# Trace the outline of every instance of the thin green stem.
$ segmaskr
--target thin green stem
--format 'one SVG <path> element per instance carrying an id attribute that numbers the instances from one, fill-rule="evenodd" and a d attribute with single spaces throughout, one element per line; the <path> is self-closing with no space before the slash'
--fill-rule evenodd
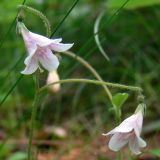
<path id="1" fill-rule="evenodd" d="M 60 84 L 65 83 L 88 83 L 98 85 L 105 85 L 112 88 L 117 88 L 133 91 L 138 92 L 142 92 L 142 89 L 139 87 L 129 86 L 121 84 L 115 83 L 106 82 L 102 81 L 87 79 L 64 79 L 66 80 L 62 80 L 49 84 L 44 86 L 39 89 L 39 93 L 40 92 L 48 88 L 49 86 L 54 85 L 58 83 L 62 83 Z"/>
<path id="2" fill-rule="evenodd" d="M 38 93 L 39 87 L 39 78 L 38 74 L 39 74 L 37 71 L 36 78 L 36 91 L 34 99 L 34 102 L 32 108 L 31 120 L 30 129 L 29 141 L 28 148 L 28 160 L 32 160 L 32 146 L 34 131 L 36 121 L 36 117 L 38 108 L 39 100 L 39 91 Z"/>
<path id="3" fill-rule="evenodd" d="M 117 154 L 117 160 L 122 160 L 122 152 L 120 150 Z"/>
<path id="4" fill-rule="evenodd" d="M 20 9 L 25 9 L 27 11 L 36 15 L 42 19 L 46 29 L 46 33 L 49 38 L 51 34 L 51 30 L 50 23 L 46 16 L 41 12 L 31 7 L 24 5 L 19 5 Z"/>
<path id="5" fill-rule="evenodd" d="M 96 70 L 86 61 L 82 58 L 78 56 L 71 52 L 67 51 L 68 52 L 63 52 L 62 54 L 66 55 L 70 57 L 71 57 L 79 62 L 85 66 L 95 77 L 97 79 L 100 81 L 104 81 L 103 80 Z M 103 85 L 103 87 L 110 101 L 112 102 L 112 95 L 110 91 L 107 87 L 108 86 Z"/>
<path id="6" fill-rule="evenodd" d="M 121 123 L 121 117 L 119 113 L 120 112 L 115 110 L 116 123 L 117 125 Z M 120 108 L 119 110 L 121 110 Z"/>

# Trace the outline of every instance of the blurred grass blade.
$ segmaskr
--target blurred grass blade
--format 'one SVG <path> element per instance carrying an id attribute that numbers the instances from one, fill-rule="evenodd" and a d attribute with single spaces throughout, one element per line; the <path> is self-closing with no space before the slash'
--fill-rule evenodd
<path id="1" fill-rule="evenodd" d="M 22 60 L 24 57 L 24 55 L 22 55 L 10 69 L 9 68 L 10 72 L 9 70 L 8 72 L 4 77 L 3 79 L 7 79 L 10 74 L 18 65 Z M 2 85 L 2 87 L 3 87 L 3 86 Z"/>
<path id="2" fill-rule="evenodd" d="M 75 7 L 79 1 L 80 0 L 76 0 L 73 4 L 72 6 L 64 17 L 61 21 L 55 28 L 55 29 L 52 33 L 50 37 L 52 37 L 57 31 L 66 19 Z"/>
<path id="3" fill-rule="evenodd" d="M 0 44 L 0 49 L 2 47 L 4 43 L 8 36 L 8 35 L 15 24 L 16 23 L 16 19 L 18 14 L 17 14 L 13 21 L 11 23 L 9 28 L 4 37 L 1 41 Z M 24 5 L 25 4 L 27 0 L 23 0 L 22 4 Z"/>
<path id="4" fill-rule="evenodd" d="M 2 106 L 2 105 L 5 101 L 7 98 L 11 93 L 20 81 L 23 77 L 25 75 L 20 75 L 18 79 L 17 80 L 13 85 L 8 91 L 6 95 L 4 97 L 0 103 L 0 106 Z"/>
<path id="5" fill-rule="evenodd" d="M 1 40 L 0 45 L 0 49 L 2 47 L 4 43 L 8 36 L 8 35 L 15 24 L 16 20 L 16 16 L 15 18 L 10 25 L 9 29 L 8 30 L 4 36 L 5 37 Z"/>
<path id="6" fill-rule="evenodd" d="M 23 5 L 25 4 L 27 0 L 23 0 L 22 6 Z"/>
<path id="7" fill-rule="evenodd" d="M 100 23 L 103 17 L 105 12 L 103 11 L 102 11 L 97 18 L 95 22 L 94 29 L 95 41 L 100 51 L 107 61 L 110 61 L 110 59 L 104 50 L 100 42 L 99 37 L 98 31 L 99 29 Z"/>
<path id="8" fill-rule="evenodd" d="M 134 9 L 142 7 L 150 6 L 151 5 L 160 4 L 160 0 L 132 0 L 123 8 L 130 9 Z M 124 2 L 126 0 L 108 0 L 107 3 L 107 7 L 113 9 L 119 8 Z"/>

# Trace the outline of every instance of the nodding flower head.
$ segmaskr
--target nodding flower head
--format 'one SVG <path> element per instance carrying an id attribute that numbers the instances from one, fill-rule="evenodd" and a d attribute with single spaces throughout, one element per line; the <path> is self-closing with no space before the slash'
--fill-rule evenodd
<path id="1" fill-rule="evenodd" d="M 31 74 L 35 72 L 39 67 L 40 69 L 40 64 L 44 68 L 50 72 L 57 69 L 59 65 L 59 61 L 57 57 L 51 52 L 53 51 L 58 52 L 62 52 L 66 51 L 72 47 L 74 45 L 72 44 L 67 44 L 59 43 L 63 40 L 61 38 L 59 39 L 50 39 L 41 35 L 34 33 L 30 32 L 25 26 L 22 22 L 18 22 L 17 27 L 19 32 L 22 36 L 28 53 L 28 55 L 24 62 L 26 66 L 24 70 L 20 73 L 25 74 Z"/>
<path id="2" fill-rule="evenodd" d="M 146 143 L 140 136 L 142 130 L 143 118 L 144 104 L 140 104 L 137 108 L 135 114 L 126 119 L 118 126 L 106 134 L 102 134 L 105 136 L 112 135 L 112 136 L 109 142 L 109 148 L 114 151 L 118 151 L 128 143 L 129 143 L 129 147 L 133 154 L 140 154 L 140 148 L 142 148 L 146 146 Z"/>

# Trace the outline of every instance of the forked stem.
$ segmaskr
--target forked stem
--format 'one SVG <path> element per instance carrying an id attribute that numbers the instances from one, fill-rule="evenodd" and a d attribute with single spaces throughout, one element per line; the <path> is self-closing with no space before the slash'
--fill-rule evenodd
<path id="1" fill-rule="evenodd" d="M 103 82 L 103 80 L 96 70 L 86 61 L 82 58 L 78 56 L 72 52 L 68 51 L 64 52 L 61 53 L 72 58 L 76 60 L 86 67 L 94 76 L 96 79 Z M 112 95 L 110 91 L 106 85 L 102 85 L 102 86 L 104 89 L 111 103 L 112 103 Z"/>
<path id="2" fill-rule="evenodd" d="M 100 85 L 105 86 L 103 85 L 113 88 L 118 88 L 132 91 L 139 92 L 141 91 L 142 93 L 142 89 L 139 87 L 128 86 L 126 85 L 115 83 L 106 82 L 102 81 L 87 79 L 66 79 L 62 80 L 55 82 L 52 83 L 44 86 L 39 89 L 39 93 L 40 92 L 48 88 L 49 86 L 54 85 L 58 83 L 62 83 L 60 84 L 65 83 L 88 83 L 98 85 Z"/>

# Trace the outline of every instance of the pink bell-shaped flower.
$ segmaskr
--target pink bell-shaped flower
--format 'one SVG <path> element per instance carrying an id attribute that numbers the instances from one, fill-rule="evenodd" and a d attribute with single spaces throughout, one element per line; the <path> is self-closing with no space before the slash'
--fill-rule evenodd
<path id="1" fill-rule="evenodd" d="M 18 22 L 17 26 L 18 26 L 19 33 L 22 34 L 26 48 L 28 53 L 28 57 L 26 58 L 24 62 L 26 66 L 26 68 L 20 73 L 25 74 L 31 74 L 35 72 L 39 67 L 40 69 L 40 65 L 44 66 L 42 67 L 44 68 L 50 72 L 57 69 L 59 65 L 59 61 L 57 57 L 52 53 L 52 50 L 56 52 L 62 52 L 66 51 L 72 47 L 74 45 L 72 44 L 67 44 L 59 43 L 63 40 L 61 38 L 59 39 L 50 39 L 41 35 L 36 34 L 29 31 L 22 22 Z"/>
<path id="2" fill-rule="evenodd" d="M 109 148 L 114 151 L 118 151 L 128 143 L 129 143 L 129 147 L 132 152 L 132 153 L 137 155 L 141 153 L 140 149 L 144 147 L 146 147 L 146 143 L 140 136 L 142 129 L 143 120 L 143 116 L 144 104 L 139 104 L 136 111 L 133 115 L 126 119 L 118 126 L 106 134 L 102 134 L 105 136 L 112 135 L 112 136 L 109 142 Z"/>

